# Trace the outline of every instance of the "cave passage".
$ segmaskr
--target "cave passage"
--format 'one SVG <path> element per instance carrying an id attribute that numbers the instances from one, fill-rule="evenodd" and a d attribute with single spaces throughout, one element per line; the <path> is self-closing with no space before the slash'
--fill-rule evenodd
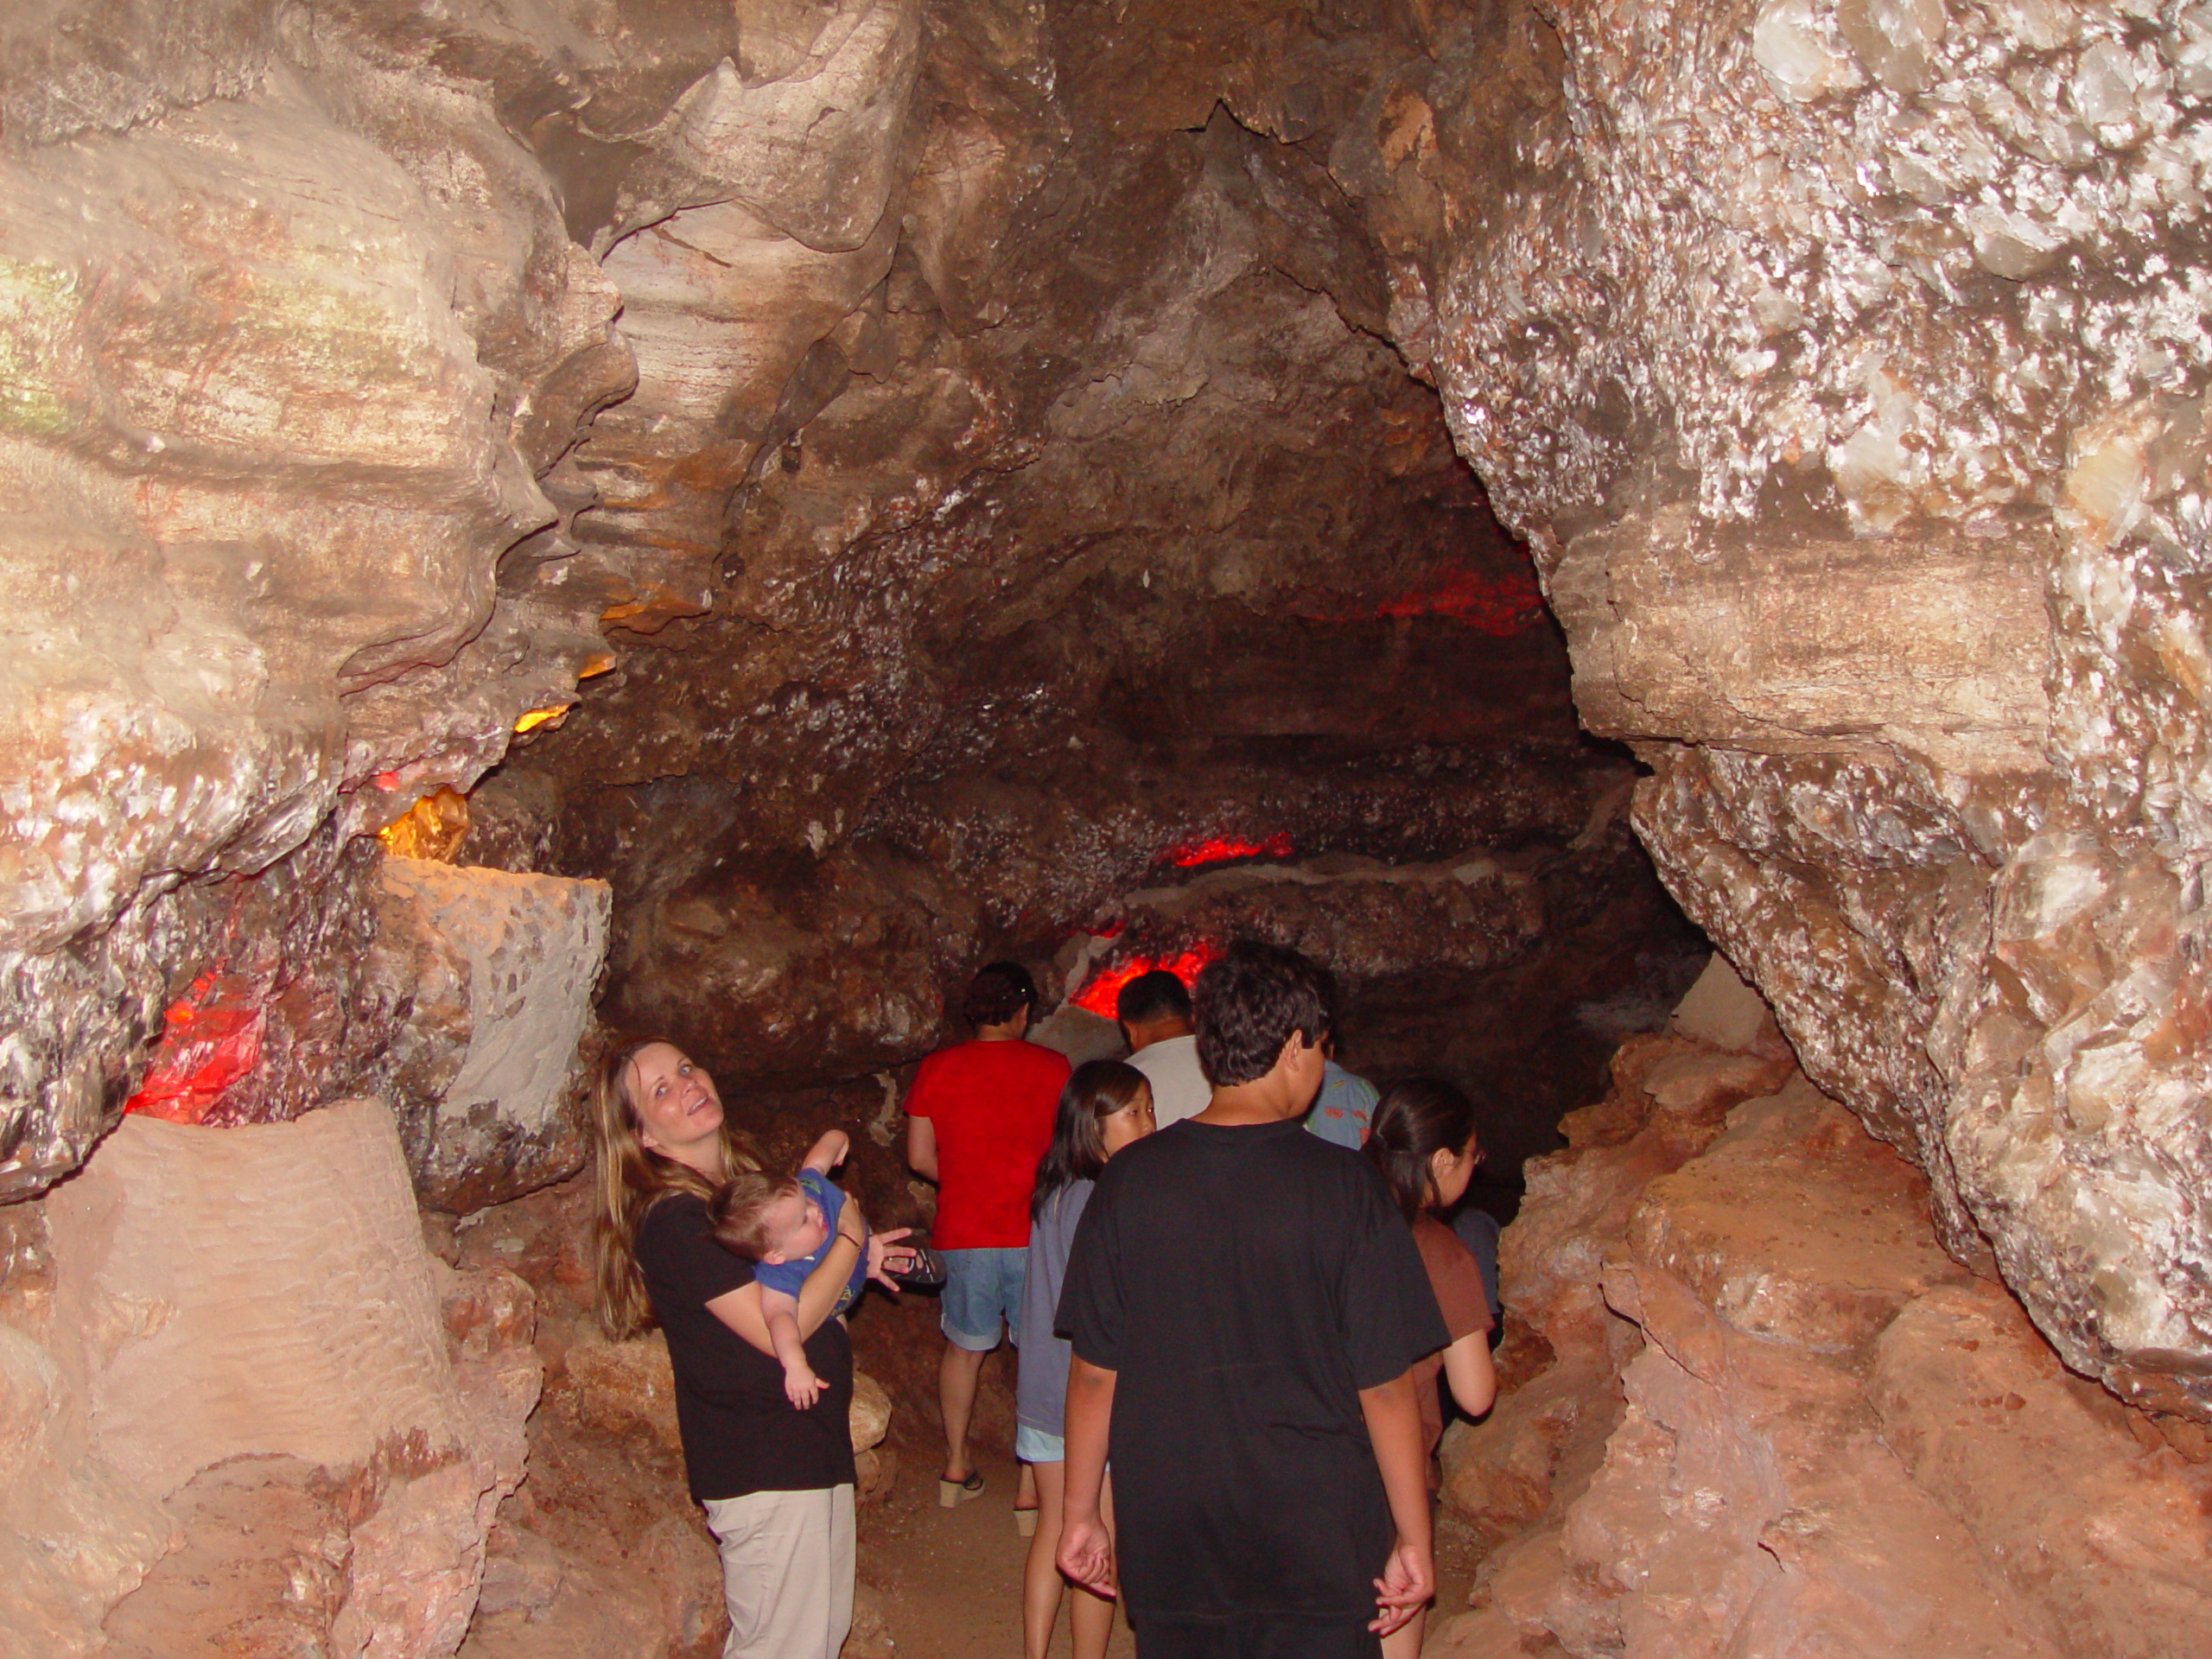
<path id="1" fill-rule="evenodd" d="M 1018 960 L 1043 989 L 1042 1040 L 1077 1058 L 1115 1052 L 1117 988 L 1154 965 L 1192 976 L 1238 938 L 1293 945 L 1336 976 L 1344 1065 L 1376 1080 L 1434 1072 L 1477 1096 L 1490 1155 L 1472 1201 L 1505 1223 L 1499 1406 L 1448 1437 L 1438 1478 L 1460 1566 L 1432 1651 L 1628 1656 L 2164 1656 L 2192 1650 L 2212 1566 L 2212 34 L 2191 0 L 1637 0 L 1611 7 L 1506 0 L 455 0 L 0 8 L 0 1633 L 41 1657 L 307 1652 L 397 1659 L 709 1655 L 721 1641 L 712 1548 L 683 1491 L 664 1348 L 594 1326 L 590 1072 L 626 1035 L 659 1034 L 701 1060 L 772 1162 L 844 1128 L 852 1190 L 879 1226 L 928 1223 L 936 1200 L 904 1160 L 901 1103 L 977 963 Z M 849 1656 L 911 1652 L 894 1592 L 926 1555 L 935 1332 L 919 1296 L 857 1317 L 863 1534 L 917 1553 L 873 1581 Z M 1001 1457 L 1012 1439 L 1004 1360 L 986 1366 L 977 1433 Z"/>

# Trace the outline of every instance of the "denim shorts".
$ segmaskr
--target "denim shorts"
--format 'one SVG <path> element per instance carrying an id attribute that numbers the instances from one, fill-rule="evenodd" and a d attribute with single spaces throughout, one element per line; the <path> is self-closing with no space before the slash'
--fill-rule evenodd
<path id="1" fill-rule="evenodd" d="M 1019 1460 L 1028 1463 L 1058 1463 L 1065 1461 L 1065 1437 L 1017 1423 L 1014 1452 Z"/>
<path id="2" fill-rule="evenodd" d="M 999 1344 L 1001 1322 L 1009 1336 L 1018 1330 L 1027 1255 L 1027 1247 L 948 1249 L 940 1252 L 948 1275 L 940 1299 L 940 1327 L 945 1337 L 956 1346 L 972 1352 L 988 1352 Z"/>

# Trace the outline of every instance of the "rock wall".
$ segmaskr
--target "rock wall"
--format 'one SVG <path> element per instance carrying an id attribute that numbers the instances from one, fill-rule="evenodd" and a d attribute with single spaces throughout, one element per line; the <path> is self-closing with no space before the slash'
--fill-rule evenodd
<path id="1" fill-rule="evenodd" d="M 1529 1200 L 1501 1242 L 1502 1291 L 1510 1314 L 1500 1403 L 1490 1419 L 1446 1437 L 1445 1498 L 1494 1540 L 1474 1592 L 1477 1609 L 1444 1622 L 1428 1650 L 1453 1656 L 1789 1654 L 2056 1656 L 2167 1656 L 2202 1646 L 2212 1448 L 2194 1423 L 2129 1408 L 2067 1370 L 2010 1294 L 1958 1266 L 1929 1225 L 1927 1182 L 1773 1049 L 1743 1055 L 1675 1036 L 1633 1039 L 1619 1054 L 1611 1095 L 1567 1120 L 1572 1149 L 1531 1166 Z"/>
<path id="2" fill-rule="evenodd" d="M 10 580 L 0 1094 L 0 1193 L 33 1193 L 79 1161 L 147 1077 L 167 1027 L 210 1017 L 232 1038 L 228 1118 L 262 1122 L 385 1083 L 389 1007 L 358 997 L 371 867 L 355 838 L 521 749 L 548 862 L 616 883 L 614 1011 L 692 1033 L 734 998 L 766 1074 L 858 1071 L 928 1046 L 935 989 L 955 963 L 1075 928 L 1180 843 L 1258 817 L 1309 852 L 1422 861 L 1546 838 L 1620 776 L 1579 747 L 1527 568 L 1487 512 L 1526 537 L 1569 645 L 1583 720 L 1642 747 L 1637 824 L 1679 899 L 1766 989 L 1815 1077 L 1928 1173 L 1948 1249 L 1998 1266 L 2072 1364 L 2164 1411 L 2211 1414 L 2197 941 L 2206 836 L 2203 619 L 2205 29 L 2183 3 L 1465 6 L 1061 9 L 959 0 L 607 8 L 562 0 L 442 8 L 222 3 L 179 21 L 60 0 L 7 21 L 0 86 L 0 566 Z"/>
<path id="3" fill-rule="evenodd" d="M 605 949 L 609 892 L 604 885 L 391 856 L 382 863 L 377 940 L 367 977 L 371 995 L 386 1001 L 397 1033 L 386 1057 L 417 1196 L 424 1205 L 463 1214 L 575 1173 L 589 1153 L 576 1064 Z"/>
<path id="4" fill-rule="evenodd" d="M 15 1213 L 16 1241 L 0 1306 L 0 1345 L 9 1356 L 10 1568 L 3 1577 L 10 1653 L 226 1653 L 241 1619 L 264 1626 L 260 1639 L 350 1656 L 423 1659 L 454 1652 L 473 1615 L 493 1514 L 524 1472 L 524 1426 L 540 1389 L 531 1292 L 511 1273 L 487 1268 L 458 1274 L 426 1254 L 397 1134 L 381 1102 L 339 1104 L 292 1123 L 216 1130 L 133 1118 L 59 1194 Z"/>
<path id="5" fill-rule="evenodd" d="M 1916 1169 L 1949 1262 L 1999 1273 L 2067 1365 L 2152 1414 L 2010 1387 L 2082 1468 L 2134 1469 L 2114 1422 L 2180 1447 L 2212 1407 L 2204 997 L 2206 296 L 2207 26 L 2185 0 L 1771 0 L 1057 7 L 1002 0 L 210 3 L 177 10 L 58 0 L 0 16 L 0 1200 L 35 1196 L 83 1162 L 131 1102 L 199 1123 L 270 1127 L 361 1093 L 393 1098 L 423 1190 L 460 1209 L 560 1173 L 575 1142 L 537 1065 L 494 1065 L 491 981 L 520 974 L 482 880 L 388 873 L 367 835 L 500 766 L 471 855 L 611 885 L 609 1012 L 691 1040 L 747 1084 L 842 1085 L 932 1044 L 944 988 L 985 951 L 1052 952 L 1137 896 L 1163 940 L 1206 918 L 1298 934 L 1339 959 L 1409 1058 L 1448 1040 L 1410 1016 L 1417 969 L 1478 997 L 1535 961 L 1568 988 L 1545 1019 L 1636 993 L 1671 928 L 1611 830 L 1630 768 L 1573 724 L 1636 747 L 1635 823 L 1674 894 L 1766 993 L 1809 1078 L 1906 1160 L 1884 1166 L 1798 1095 L 1727 1131 L 1789 1168 L 1850 1163 L 1900 1229 Z M 270 1448 L 266 1499 L 195 1466 L 157 1501 L 95 1459 L 59 1461 L 39 1501 L 89 1541 L 19 1576 L 35 1630 L 78 1630 L 182 1529 L 242 1538 L 263 1502 L 374 1559 L 473 1477 L 391 1463 L 329 1489 L 317 1447 Z M 1830 1412 L 1811 1487 L 1851 1470 L 1884 1394 L 1864 1337 L 1726 1303 L 1654 1234 L 1611 1293 L 1655 1344 L 1630 1370 L 1647 1463 L 1703 1471 L 1707 1376 L 1754 1327 L 1816 1357 L 1777 1363 Z M 1996 1302 L 1913 1246 L 1923 1279 L 1877 1281 L 1856 1318 L 2036 1352 Z M 90 1408 L 32 1313 L 0 1338 L 16 1467 Z M 1604 1217 L 1694 1149 L 1721 1095 L 1770 1090 L 1758 1055 L 1631 1134 Z M 1754 1559 L 1733 1533 L 1707 1623 L 1757 1632 L 1766 1559 L 1834 1583 L 1836 1555 L 1771 1528 Z M 2018 1585 L 1991 1541 L 1977 1607 L 2023 1642 L 2126 1643 Z M 1604 1526 L 1607 1437 L 1555 1365 L 1529 1389 Z M 1953 1518 L 1984 1502 L 1953 1441 L 1891 1408 L 1884 1444 Z M 571 887 L 543 906 L 537 980 L 575 1002 L 599 901 Z M 1292 874 L 1227 899 L 1177 861 L 1197 843 L 1285 843 Z M 351 1618 L 333 1546 L 255 1569 L 299 1577 L 314 1620 Z M 8 1218 L 18 1297 L 43 1297 L 43 1210 Z M 444 1592 L 391 1589 L 394 1629 L 440 1630 Z M 1644 1640 L 1586 1607 L 1554 1640 Z M 1599 1319 L 1573 1363 L 1605 1368 L 1627 1328 Z"/>
<path id="6" fill-rule="evenodd" d="M 250 1112 L 264 1118 L 345 1094 L 378 1033 L 346 1033 L 347 918 L 363 913 L 339 849 L 443 782 L 465 785 L 501 753 L 524 711 L 564 703 L 597 652 L 600 597 L 576 586 L 566 525 L 579 497 L 560 468 L 581 416 L 632 383 L 629 351 L 610 332 L 616 291 L 567 238 L 551 188 L 497 119 L 480 80 L 404 73 L 405 25 L 376 53 L 373 29 L 305 12 L 228 4 L 170 22 L 73 3 L 10 17 L 0 105 L 0 289 L 9 391 L 0 404 L 0 562 L 10 578 L 5 882 L 11 1033 L 0 1056 L 0 1193 L 33 1192 L 81 1160 L 134 1090 L 162 1021 L 203 974 L 233 975 L 277 1050 L 312 1048 L 324 1087 L 313 1099 Z M 462 41 L 410 39 L 414 51 L 467 53 Z"/>
<path id="7" fill-rule="evenodd" d="M 1525 76 L 1486 103 L 1429 99 L 1414 165 L 1456 200 L 1496 188 L 1471 173 L 1465 142 L 1486 131 L 1513 182 L 1394 292 L 1393 330 L 1431 365 L 1459 442 L 1510 523 L 1529 537 L 1574 653 L 1577 704 L 1592 730 L 1632 740 L 1652 773 L 1637 794 L 1637 826 L 1678 899 L 1768 994 L 1814 1077 L 1929 1173 L 1945 1244 L 1960 1261 L 1994 1261 L 2070 1365 L 2159 1410 L 2209 1416 L 2205 1142 L 2194 1106 L 2206 1075 L 2197 974 L 2205 837 L 2202 489 L 2208 329 L 2202 284 L 2207 97 L 2202 22 L 2185 6 L 1739 4 L 1690 10 L 1662 2 L 1623 9 L 1563 4 L 1516 18 Z"/>

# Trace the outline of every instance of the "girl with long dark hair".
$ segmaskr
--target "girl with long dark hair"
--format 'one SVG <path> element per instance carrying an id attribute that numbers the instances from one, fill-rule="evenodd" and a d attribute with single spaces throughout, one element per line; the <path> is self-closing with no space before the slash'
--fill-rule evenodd
<path id="1" fill-rule="evenodd" d="M 1481 1156 L 1474 1106 L 1460 1090 L 1439 1079 L 1416 1077 L 1386 1089 L 1376 1106 L 1363 1153 L 1378 1168 L 1410 1224 L 1451 1339 L 1447 1347 L 1414 1365 L 1433 1489 L 1435 1482 L 1433 1455 L 1444 1427 L 1436 1381 L 1440 1370 L 1459 1408 L 1471 1418 L 1484 1414 L 1494 1402 L 1496 1384 L 1488 1337 L 1491 1321 L 1479 1267 L 1467 1248 L 1440 1219 L 1463 1196 Z M 1425 1611 L 1382 1640 L 1384 1659 L 1411 1659 L 1421 1651 Z"/>
<path id="2" fill-rule="evenodd" d="M 1072 1073 L 1058 1096 L 1052 1141 L 1039 1166 L 1031 1205 L 1032 1223 L 1020 1319 L 1017 1394 L 1017 1456 L 1036 1471 L 1039 1518 L 1025 1566 L 1023 1618 L 1027 1659 L 1045 1659 L 1062 1597 L 1063 1580 L 1056 1563 L 1065 1489 L 1064 1408 L 1071 1345 L 1053 1332 L 1054 1317 L 1075 1230 L 1099 1173 L 1116 1153 L 1154 1129 L 1151 1089 L 1142 1072 L 1118 1060 L 1090 1061 Z M 1074 1659 L 1103 1659 L 1113 1618 L 1113 1602 L 1078 1587 L 1071 1617 Z"/>

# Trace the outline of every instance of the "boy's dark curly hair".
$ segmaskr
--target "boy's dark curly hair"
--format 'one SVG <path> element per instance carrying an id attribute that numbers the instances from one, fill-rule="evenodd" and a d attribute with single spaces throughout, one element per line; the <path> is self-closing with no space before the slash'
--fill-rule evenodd
<path id="1" fill-rule="evenodd" d="M 1197 1058 L 1206 1079 L 1216 1087 L 1231 1087 L 1264 1077 L 1294 1031 L 1309 1046 L 1321 1042 L 1332 1024 L 1329 977 L 1320 968 L 1292 949 L 1254 941 L 1241 941 L 1200 973 L 1194 993 Z"/>

